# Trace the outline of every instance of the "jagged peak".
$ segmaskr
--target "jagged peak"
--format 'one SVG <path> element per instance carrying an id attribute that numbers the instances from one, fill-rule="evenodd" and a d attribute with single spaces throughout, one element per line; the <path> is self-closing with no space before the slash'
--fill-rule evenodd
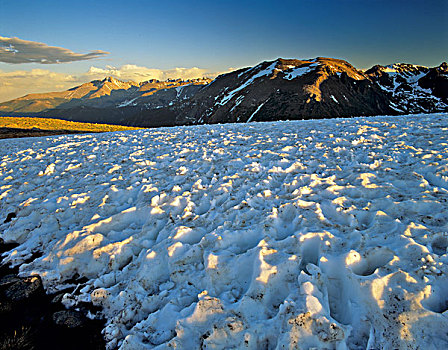
<path id="1" fill-rule="evenodd" d="M 273 80 L 278 76 L 288 80 L 292 80 L 305 75 L 309 73 L 314 72 L 320 76 L 328 76 L 339 75 L 343 73 L 356 80 L 362 80 L 367 78 L 363 72 L 358 70 L 348 62 L 342 59 L 323 57 L 309 58 L 305 59 L 289 58 L 282 58 L 280 57 L 274 60 L 262 62 L 255 66 L 241 69 L 231 73 L 239 78 L 248 79 L 252 81 L 262 77 L 268 77 Z"/>
<path id="2" fill-rule="evenodd" d="M 401 63 L 396 63 L 392 64 L 393 67 L 398 68 L 429 68 L 427 67 L 422 65 L 418 65 L 414 64 L 399 62 Z"/>
<path id="3" fill-rule="evenodd" d="M 106 77 L 101 81 L 104 82 L 112 82 L 119 81 L 111 76 L 108 76 Z"/>
<path id="4" fill-rule="evenodd" d="M 138 85 L 137 83 L 131 80 L 125 81 L 120 80 L 115 78 L 111 76 L 107 76 L 100 82 L 104 83 L 102 84 L 109 83 L 119 86 L 130 85 Z"/>
<path id="5" fill-rule="evenodd" d="M 406 63 L 395 63 L 384 66 L 382 65 L 376 65 L 369 69 L 364 73 L 368 74 L 372 74 L 385 73 L 392 74 L 396 73 L 400 74 L 405 73 L 412 73 L 414 74 L 429 70 L 429 68 L 425 66 Z"/>
<path id="6" fill-rule="evenodd" d="M 447 62 L 443 62 L 437 67 L 436 68 L 444 72 L 447 72 L 448 70 L 448 66 Z"/>
<path id="7" fill-rule="evenodd" d="M 349 70 L 354 71 L 358 71 L 354 66 L 345 60 L 336 58 L 324 57 L 315 57 L 317 58 L 299 59 L 289 59 L 279 58 L 272 62 L 277 62 L 279 67 L 288 67 L 292 68 L 295 67 L 308 66 L 314 64 L 321 66 L 328 66 L 339 72 L 342 71 Z"/>

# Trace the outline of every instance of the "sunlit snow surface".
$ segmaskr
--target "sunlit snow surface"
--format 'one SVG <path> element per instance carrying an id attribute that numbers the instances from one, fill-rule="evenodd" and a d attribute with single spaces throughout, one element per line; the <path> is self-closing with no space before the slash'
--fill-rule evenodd
<path id="1" fill-rule="evenodd" d="M 64 282 L 77 274 L 89 279 L 63 298 L 67 306 L 86 300 L 101 306 L 108 323 L 103 333 L 110 348 L 136 349 L 157 347 L 186 349 L 209 348 L 289 348 L 370 349 L 374 348 L 441 349 L 448 348 L 448 255 L 448 114 L 387 117 L 166 128 L 90 135 L 76 135 L 0 141 L 1 167 L 1 235 L 5 240 L 23 243 L 7 257 L 16 265 L 42 250 L 43 256 L 20 268 L 21 274 L 40 273 L 49 292 L 68 286 Z M 9 212 L 17 212 L 17 218 L 8 223 L 2 223 Z"/>

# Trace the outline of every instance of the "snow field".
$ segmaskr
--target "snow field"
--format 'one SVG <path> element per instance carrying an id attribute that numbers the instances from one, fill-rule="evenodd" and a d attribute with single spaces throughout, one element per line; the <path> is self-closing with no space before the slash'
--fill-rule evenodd
<path id="1" fill-rule="evenodd" d="M 374 348 L 440 349 L 448 347 L 448 253 L 448 114 L 406 116 L 182 127 L 85 135 L 73 135 L 0 141 L 0 211 L 4 217 L 14 211 L 18 217 L 0 226 L 1 238 L 21 244 L 7 255 L 7 260 L 20 266 L 21 274 L 40 274 L 48 291 L 57 291 L 72 285 L 76 289 L 63 297 L 67 307 L 85 301 L 101 306 L 108 323 L 103 332 L 110 348 L 133 349 L 266 348 L 270 349 L 297 348 L 359 349 Z M 87 277 L 87 283 L 72 282 L 75 276 Z M 26 263 L 36 251 L 43 255 Z"/>

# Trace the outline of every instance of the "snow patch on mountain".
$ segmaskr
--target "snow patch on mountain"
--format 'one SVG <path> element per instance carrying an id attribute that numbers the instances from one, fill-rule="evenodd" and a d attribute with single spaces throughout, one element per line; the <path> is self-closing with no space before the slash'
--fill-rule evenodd
<path id="1" fill-rule="evenodd" d="M 251 115 L 247 121 L 247 123 L 251 122 L 254 116 L 256 115 L 266 102 L 266 101 L 264 102 L 257 107 L 256 109 Z"/>
<path id="2" fill-rule="evenodd" d="M 298 67 L 292 66 L 292 71 L 288 71 L 288 73 L 283 77 L 288 80 L 292 80 L 296 78 L 304 75 L 314 70 L 320 64 L 311 64 L 305 67 Z"/>
<path id="3" fill-rule="evenodd" d="M 274 61 L 273 63 L 266 68 L 262 70 L 245 81 L 245 82 L 235 89 L 231 91 L 225 96 L 224 96 L 218 104 L 223 105 L 224 105 L 232 99 L 235 95 L 235 94 L 244 89 L 254 82 L 257 79 L 262 77 L 271 75 L 274 71 L 275 70 L 277 65 L 277 61 Z"/>
<path id="4" fill-rule="evenodd" d="M 134 98 L 130 100 L 126 100 L 121 103 L 117 105 L 118 108 L 130 106 L 134 106 L 138 104 L 134 103 L 138 98 L 137 96 L 136 98 Z"/>
<path id="5" fill-rule="evenodd" d="M 430 69 L 426 67 L 422 66 L 407 64 L 395 64 L 384 67 L 377 66 L 377 70 L 385 74 L 388 78 L 381 77 L 376 81 L 380 88 L 391 95 L 390 107 L 399 112 L 431 112 L 432 109 L 443 110 L 448 108 L 448 104 L 438 97 L 434 95 L 432 89 L 420 87 L 420 80 L 426 77 Z"/>

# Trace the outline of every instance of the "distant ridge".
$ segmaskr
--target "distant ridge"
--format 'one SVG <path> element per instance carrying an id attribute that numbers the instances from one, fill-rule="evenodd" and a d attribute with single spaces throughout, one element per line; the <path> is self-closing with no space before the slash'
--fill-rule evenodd
<path id="1" fill-rule="evenodd" d="M 29 94 L 19 98 L 9 101 L 0 104 L 0 113 L 38 113 L 50 110 L 55 108 L 68 109 L 78 106 L 92 106 L 98 108 L 122 107 L 128 105 L 132 105 L 146 102 L 144 98 L 150 96 L 158 91 L 172 88 L 189 86 L 191 87 L 200 86 L 209 83 L 210 79 L 175 80 L 159 81 L 154 79 L 139 83 L 131 81 L 125 82 L 109 76 L 102 80 L 95 80 L 70 89 L 65 91 L 36 94 Z M 132 97 L 133 101 L 128 101 Z"/>
<path id="2" fill-rule="evenodd" d="M 58 119 L 44 118 L 18 117 L 0 117 L 0 139 L 9 138 L 43 136 L 76 133 L 84 133 L 107 132 L 129 130 L 134 130 L 137 128 L 116 125 L 81 123 L 66 121 Z"/>
<path id="3" fill-rule="evenodd" d="M 86 83 L 66 91 L 40 94 L 32 94 L 0 104 L 0 115 L 29 115 L 85 122 L 95 122 L 147 127 L 211 123 L 244 122 L 293 119 L 344 117 L 368 115 L 448 112 L 448 67 L 445 62 L 433 68 L 401 63 L 386 66 L 376 65 L 364 72 L 357 69 L 346 61 L 339 59 L 319 57 L 305 60 L 280 58 L 219 76 L 214 80 L 206 79 L 157 81 L 153 80 L 141 83 L 124 82 L 111 77 Z"/>

